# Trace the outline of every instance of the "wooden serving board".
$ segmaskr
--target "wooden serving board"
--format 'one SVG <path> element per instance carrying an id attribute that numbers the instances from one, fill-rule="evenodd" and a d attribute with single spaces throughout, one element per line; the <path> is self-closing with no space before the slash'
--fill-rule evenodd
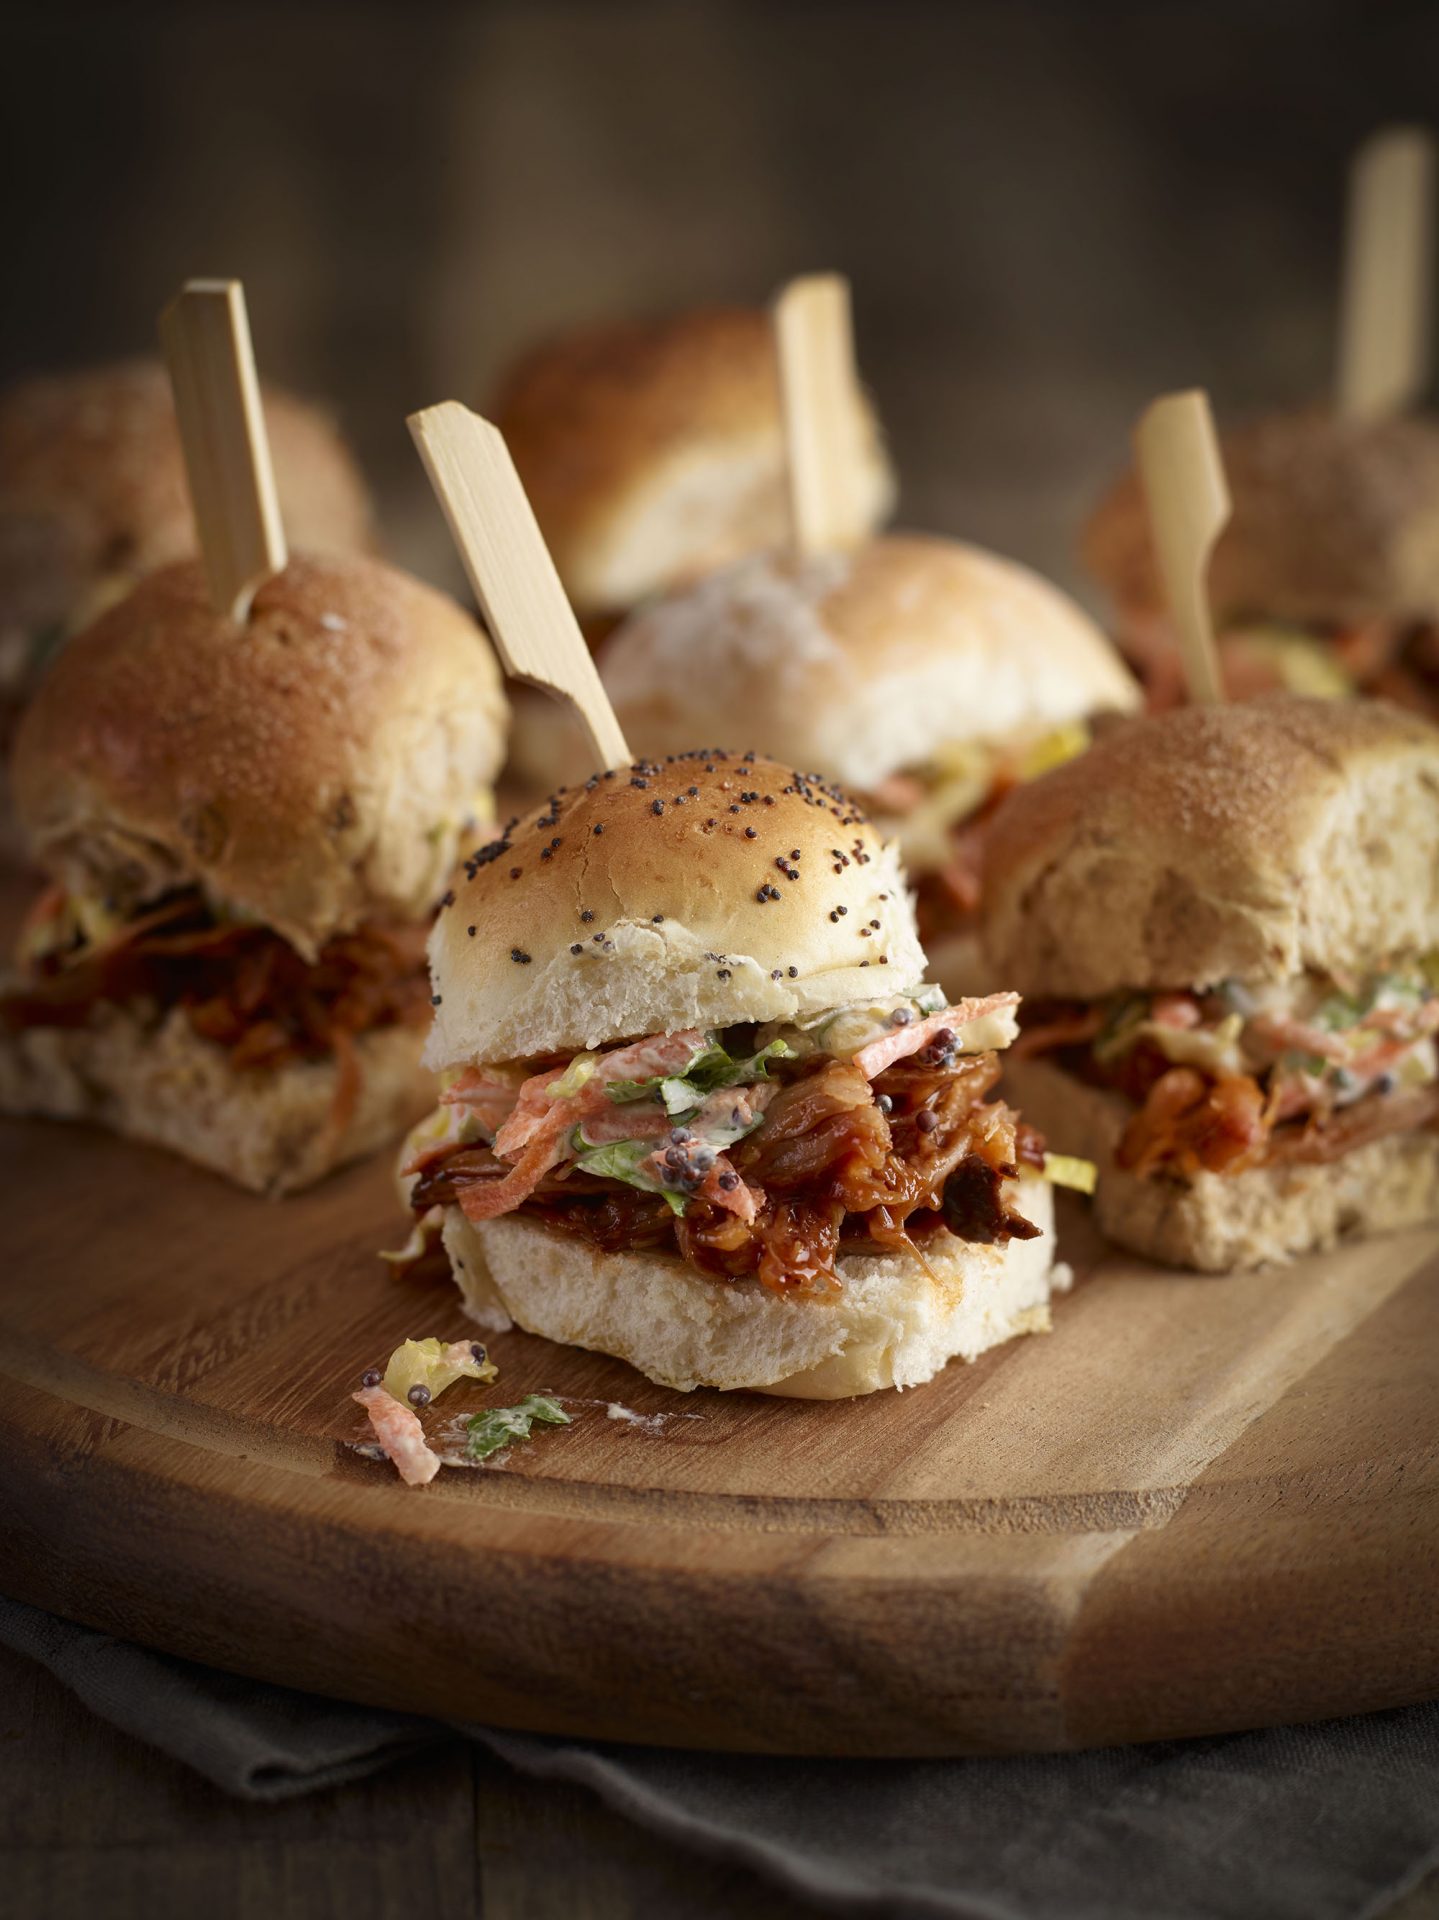
<path id="1" fill-rule="evenodd" d="M 1080 1275 L 1051 1336 L 1021 1340 L 920 1390 L 835 1405 L 664 1391 L 615 1362 L 514 1333 L 490 1341 L 500 1382 L 451 1390 L 455 1412 L 546 1387 L 569 1399 L 575 1423 L 417 1492 L 350 1446 L 365 1430 L 350 1389 L 404 1337 L 467 1331 L 447 1281 L 393 1281 L 374 1255 L 402 1232 L 387 1166 L 375 1162 L 283 1204 L 252 1199 L 174 1160 L 82 1129 L 8 1123 L 0 1131 L 7 1189 L 0 1263 L 0 1587 L 14 1596 L 178 1654 L 302 1688 L 511 1727 L 697 1746 L 852 1755 L 1050 1749 L 1214 1731 L 1402 1703 L 1439 1692 L 1439 1235 L 1394 1238 L 1270 1274 L 1222 1280 L 1166 1275 L 1097 1251 L 1075 1212 L 1064 1244 Z M 609 1417 L 609 1403 L 668 1418 L 643 1423 Z"/>

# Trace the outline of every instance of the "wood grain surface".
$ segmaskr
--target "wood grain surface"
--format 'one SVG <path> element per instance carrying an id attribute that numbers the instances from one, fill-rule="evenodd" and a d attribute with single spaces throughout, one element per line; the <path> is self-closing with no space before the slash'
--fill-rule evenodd
<path id="1" fill-rule="evenodd" d="M 16 1597 L 190 1657 L 326 1693 L 538 1730 L 727 1748 L 846 1754 L 1045 1749 L 1204 1732 L 1396 1704 L 1439 1691 L 1439 1235 L 1405 1235 L 1262 1276 L 1219 1280 L 1167 1275 L 1098 1252 L 1075 1215 L 1064 1240 L 1079 1277 L 1051 1336 L 1017 1342 L 920 1390 L 835 1405 L 664 1391 L 614 1362 L 513 1333 L 490 1342 L 501 1376 L 495 1388 L 456 1387 L 441 1410 L 514 1400 L 539 1387 L 565 1395 L 575 1423 L 417 1493 L 351 1447 L 365 1431 L 349 1390 L 403 1336 L 466 1330 L 447 1280 L 393 1281 L 374 1256 L 399 1226 L 387 1167 L 372 1162 L 284 1204 L 253 1199 L 175 1161 L 85 1130 L 8 1123 L 0 1137 L 13 1195 L 0 1243 L 1 1580 Z M 662 1420 L 649 1427 L 608 1417 L 610 1402 Z"/>

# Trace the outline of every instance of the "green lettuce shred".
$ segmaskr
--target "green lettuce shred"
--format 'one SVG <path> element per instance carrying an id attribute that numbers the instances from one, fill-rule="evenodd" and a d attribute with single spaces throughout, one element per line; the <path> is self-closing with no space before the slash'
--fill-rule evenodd
<path id="1" fill-rule="evenodd" d="M 575 1055 L 564 1073 L 549 1090 L 551 1100 L 573 1098 L 593 1075 L 601 1056 L 598 1052 L 586 1051 Z"/>
<path id="2" fill-rule="evenodd" d="M 657 1095 L 673 1117 L 692 1111 L 711 1093 L 724 1088 L 767 1078 L 770 1062 L 794 1057 L 794 1051 L 785 1041 L 777 1039 L 750 1056 L 732 1056 L 722 1044 L 712 1038 L 698 1049 L 681 1075 L 655 1076 L 644 1080 L 619 1080 L 608 1082 L 606 1090 L 611 1100 L 619 1105 Z"/>
<path id="3" fill-rule="evenodd" d="M 1121 1055 L 1133 1044 L 1148 1013 L 1148 999 L 1143 995 L 1121 994 L 1113 997 L 1107 1007 L 1103 1024 L 1093 1043 L 1093 1052 L 1096 1059 L 1102 1062 L 1114 1059 Z"/>
<path id="4" fill-rule="evenodd" d="M 575 1166 L 580 1170 L 600 1178 L 614 1179 L 643 1191 L 660 1194 L 676 1214 L 684 1213 L 684 1197 L 664 1185 L 655 1170 L 646 1164 L 656 1150 L 655 1141 L 624 1140 L 588 1147 L 584 1144 L 582 1128 L 576 1128 L 573 1144 L 577 1150 Z"/>
<path id="5" fill-rule="evenodd" d="M 514 1407 L 488 1408 L 472 1416 L 467 1423 L 466 1458 L 472 1461 L 484 1460 L 513 1442 L 530 1438 L 533 1424 L 557 1425 L 570 1424 L 571 1418 L 551 1395 L 530 1394 Z"/>

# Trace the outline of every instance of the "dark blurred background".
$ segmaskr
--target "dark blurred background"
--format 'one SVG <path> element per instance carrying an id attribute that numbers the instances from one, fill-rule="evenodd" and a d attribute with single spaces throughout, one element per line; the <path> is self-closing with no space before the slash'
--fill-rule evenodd
<path id="1" fill-rule="evenodd" d="M 888 425 L 903 481 L 902 520 L 989 542 L 1074 583 L 1074 529 L 1087 500 L 1121 459 L 1136 410 L 1161 387 L 1205 382 L 1228 413 L 1323 393 L 1330 382 L 1346 156 L 1368 130 L 1394 118 L 1439 121 L 1439 5 L 1383 4 L 924 4 L 919 0 L 842 4 L 604 3 L 137 6 L 9 6 L 0 55 L 0 162 L 7 187 L 0 359 L 5 374 L 150 347 L 158 308 L 187 274 L 243 276 L 262 372 L 331 401 L 378 487 L 394 556 L 447 583 L 456 569 L 402 422 L 405 411 L 447 396 L 482 403 L 496 369 L 537 333 L 590 317 L 717 299 L 760 300 L 793 271 L 838 266 L 853 276 L 863 368 Z"/>

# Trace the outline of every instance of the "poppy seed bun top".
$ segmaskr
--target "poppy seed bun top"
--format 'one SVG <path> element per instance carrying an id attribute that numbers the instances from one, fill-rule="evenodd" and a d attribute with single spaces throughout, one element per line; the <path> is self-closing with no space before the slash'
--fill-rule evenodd
<path id="1" fill-rule="evenodd" d="M 647 753 L 664 753 L 701 733 L 729 744 L 748 744 L 865 789 L 959 741 L 1000 741 L 1027 730 L 1046 730 L 1104 710 L 1137 707 L 1138 689 L 1101 630 L 1064 594 L 1027 568 L 949 539 L 899 533 L 879 537 L 853 552 L 800 561 L 782 553 L 751 557 L 637 614 L 611 640 L 602 656 L 602 675 L 632 747 Z"/>
<path id="2" fill-rule="evenodd" d="M 647 321 L 614 323 L 579 330 L 536 348 L 512 370 L 489 411 L 505 437 L 571 602 L 582 617 L 614 613 L 753 550 L 780 544 L 788 535 L 787 488 L 776 354 L 770 317 L 759 309 L 710 308 Z M 856 391 L 857 427 L 863 450 L 867 526 L 879 525 L 893 508 L 894 483 L 871 408 Z"/>
<path id="3" fill-rule="evenodd" d="M 1314 411 L 1265 417 L 1224 434 L 1221 445 L 1234 512 L 1214 549 L 1208 576 L 1211 604 L 1219 623 L 1258 618 L 1298 624 L 1355 623 L 1372 617 L 1427 619 L 1439 617 L 1439 424 L 1425 418 L 1354 420 Z M 1162 614 L 1165 602 L 1154 568 L 1148 524 L 1137 477 L 1131 472 L 1116 485 L 1094 514 L 1084 535 L 1084 561 L 1126 617 L 1142 619 Z"/>
<path id="4" fill-rule="evenodd" d="M 426 1057 L 432 1066 L 533 1057 L 667 1031 L 780 1019 L 910 988 L 923 978 L 925 964 L 896 848 L 883 843 L 847 794 L 767 760 L 716 751 L 636 763 L 559 792 L 541 809 L 473 853 L 455 899 L 440 914 L 429 947 L 437 1013 Z"/>
<path id="5" fill-rule="evenodd" d="M 97 612 L 94 596 L 195 551 L 194 528 L 168 375 L 158 361 L 135 361 L 25 380 L 0 396 L 0 641 L 13 635 L 26 642 L 56 627 L 67 628 Z M 367 550 L 373 537 L 369 497 L 351 455 L 328 419 L 315 408 L 266 386 L 264 404 L 283 523 L 290 543 L 301 551 L 342 552 Z"/>
<path id="6" fill-rule="evenodd" d="M 431 910 L 457 855 L 462 831 L 502 758 L 506 709 L 496 663 L 474 620 L 449 598 L 377 561 L 297 558 L 260 587 L 244 627 L 214 613 L 198 563 L 185 561 L 154 573 L 61 652 L 21 722 L 11 763 L 17 810 L 39 860 L 68 885 L 130 907 L 178 886 L 198 884 L 217 906 L 270 925 L 310 958 L 329 936 L 370 916 L 415 918 Z"/>
<path id="7" fill-rule="evenodd" d="M 1284 980 L 1307 968 L 1343 976 L 1439 947 L 1439 730 L 1408 713 L 1376 701 L 1334 702 L 1277 694 L 1246 703 L 1182 709 L 1122 724 L 1079 759 L 1011 792 L 994 816 L 986 845 L 983 897 L 985 956 L 1007 985 L 1032 995 L 1091 998 L 1122 989 L 1208 987 L 1228 977 L 1254 983 Z"/>

